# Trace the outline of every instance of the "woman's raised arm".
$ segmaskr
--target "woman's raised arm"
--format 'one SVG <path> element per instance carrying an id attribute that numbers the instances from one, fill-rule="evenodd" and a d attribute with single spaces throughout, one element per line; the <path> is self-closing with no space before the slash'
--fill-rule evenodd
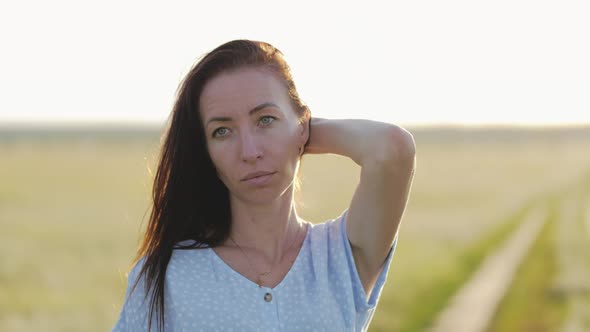
<path id="1" fill-rule="evenodd" d="M 360 181 L 354 193 L 347 215 L 347 233 L 352 249 L 358 273 L 368 298 L 378 276 L 382 270 L 383 264 L 391 248 L 398 231 L 408 198 L 415 168 L 415 144 L 412 135 L 404 129 L 392 124 L 360 119 L 334 119 L 312 118 L 312 127 L 310 140 L 306 148 L 305 153 L 333 153 L 348 157 L 361 166 Z"/>

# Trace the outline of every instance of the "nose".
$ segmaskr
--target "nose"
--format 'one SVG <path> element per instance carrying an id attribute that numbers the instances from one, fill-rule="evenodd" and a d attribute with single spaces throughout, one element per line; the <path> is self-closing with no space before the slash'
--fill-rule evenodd
<path id="1" fill-rule="evenodd" d="M 262 146 L 261 145 L 260 138 L 255 135 L 251 133 L 246 132 L 241 135 L 241 159 L 245 162 L 254 162 L 257 160 L 262 158 L 263 154 Z"/>

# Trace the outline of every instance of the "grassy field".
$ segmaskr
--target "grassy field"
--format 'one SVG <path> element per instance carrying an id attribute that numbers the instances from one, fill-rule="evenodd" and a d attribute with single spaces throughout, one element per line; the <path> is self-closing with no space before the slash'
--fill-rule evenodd
<path id="1" fill-rule="evenodd" d="M 536 241 L 532 246 L 530 254 L 518 270 L 511 286 L 511 290 L 503 300 L 488 332 L 519 331 L 556 331 L 563 320 L 566 310 L 566 306 L 562 297 L 556 296 L 551 296 L 550 289 L 558 269 L 556 259 L 554 242 L 552 241 L 558 221 L 559 222 L 555 203 L 551 208 L 549 218 Z"/>
<path id="2" fill-rule="evenodd" d="M 590 331 L 590 287 L 587 282 L 590 278 L 590 206 L 590 181 L 581 184 L 578 188 L 554 197 L 551 202 L 551 214 L 545 228 L 519 270 L 515 279 L 495 316 L 489 332 L 518 331 Z"/>
<path id="3" fill-rule="evenodd" d="M 109 331 L 117 319 L 124 295 L 127 271 L 149 213 L 150 171 L 154 172 L 158 145 L 158 132 L 145 134 L 87 135 L 82 132 L 56 138 L 55 133 L 0 136 L 0 330 L 5 331 Z M 578 188 L 590 174 L 590 134 L 567 131 L 557 133 L 498 131 L 411 130 L 417 142 L 417 168 L 411 195 L 402 225 L 399 242 L 388 280 L 370 331 L 420 331 L 426 326 L 452 293 L 469 275 L 482 257 L 495 248 L 518 223 L 527 206 L 543 201 L 546 196 Z M 334 217 L 347 207 L 358 180 L 359 168 L 351 161 L 336 155 L 304 156 L 302 171 L 302 203 L 298 210 L 304 219 L 318 223 Z"/>

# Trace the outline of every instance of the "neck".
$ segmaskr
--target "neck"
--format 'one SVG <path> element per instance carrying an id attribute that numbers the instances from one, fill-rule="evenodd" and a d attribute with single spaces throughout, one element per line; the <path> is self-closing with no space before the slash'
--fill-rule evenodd
<path id="1" fill-rule="evenodd" d="M 271 264 L 275 264 L 279 263 L 286 250 L 290 249 L 297 237 L 301 235 L 301 229 L 305 228 L 305 222 L 298 217 L 292 201 L 292 193 L 286 193 L 278 199 L 265 205 L 254 205 L 248 204 L 233 198 L 231 200 L 232 222 L 230 235 L 233 239 L 240 247 L 259 252 Z M 230 239 L 225 244 L 231 244 Z"/>

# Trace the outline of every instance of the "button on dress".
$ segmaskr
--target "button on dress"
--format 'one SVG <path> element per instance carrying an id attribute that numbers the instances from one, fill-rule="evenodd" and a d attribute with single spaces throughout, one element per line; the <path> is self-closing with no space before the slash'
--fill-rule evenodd
<path id="1" fill-rule="evenodd" d="M 397 242 L 396 237 L 369 298 L 367 298 L 356 268 L 346 230 L 347 209 L 339 217 L 319 224 L 310 224 L 303 244 L 290 270 L 281 282 L 273 288 L 261 287 L 231 268 L 211 248 L 199 249 L 175 249 L 168 265 L 165 283 L 165 331 L 366 331 L 374 313 L 385 282 Z M 112 331 L 148 331 L 148 320 L 149 298 L 144 300 L 146 281 L 142 278 L 134 292 L 129 291 L 139 273 L 143 258 L 130 271 L 125 299 L 119 318 Z M 152 331 L 157 331 L 157 314 L 152 319 Z M 183 245 L 192 244 L 193 239 L 178 243 Z"/>

